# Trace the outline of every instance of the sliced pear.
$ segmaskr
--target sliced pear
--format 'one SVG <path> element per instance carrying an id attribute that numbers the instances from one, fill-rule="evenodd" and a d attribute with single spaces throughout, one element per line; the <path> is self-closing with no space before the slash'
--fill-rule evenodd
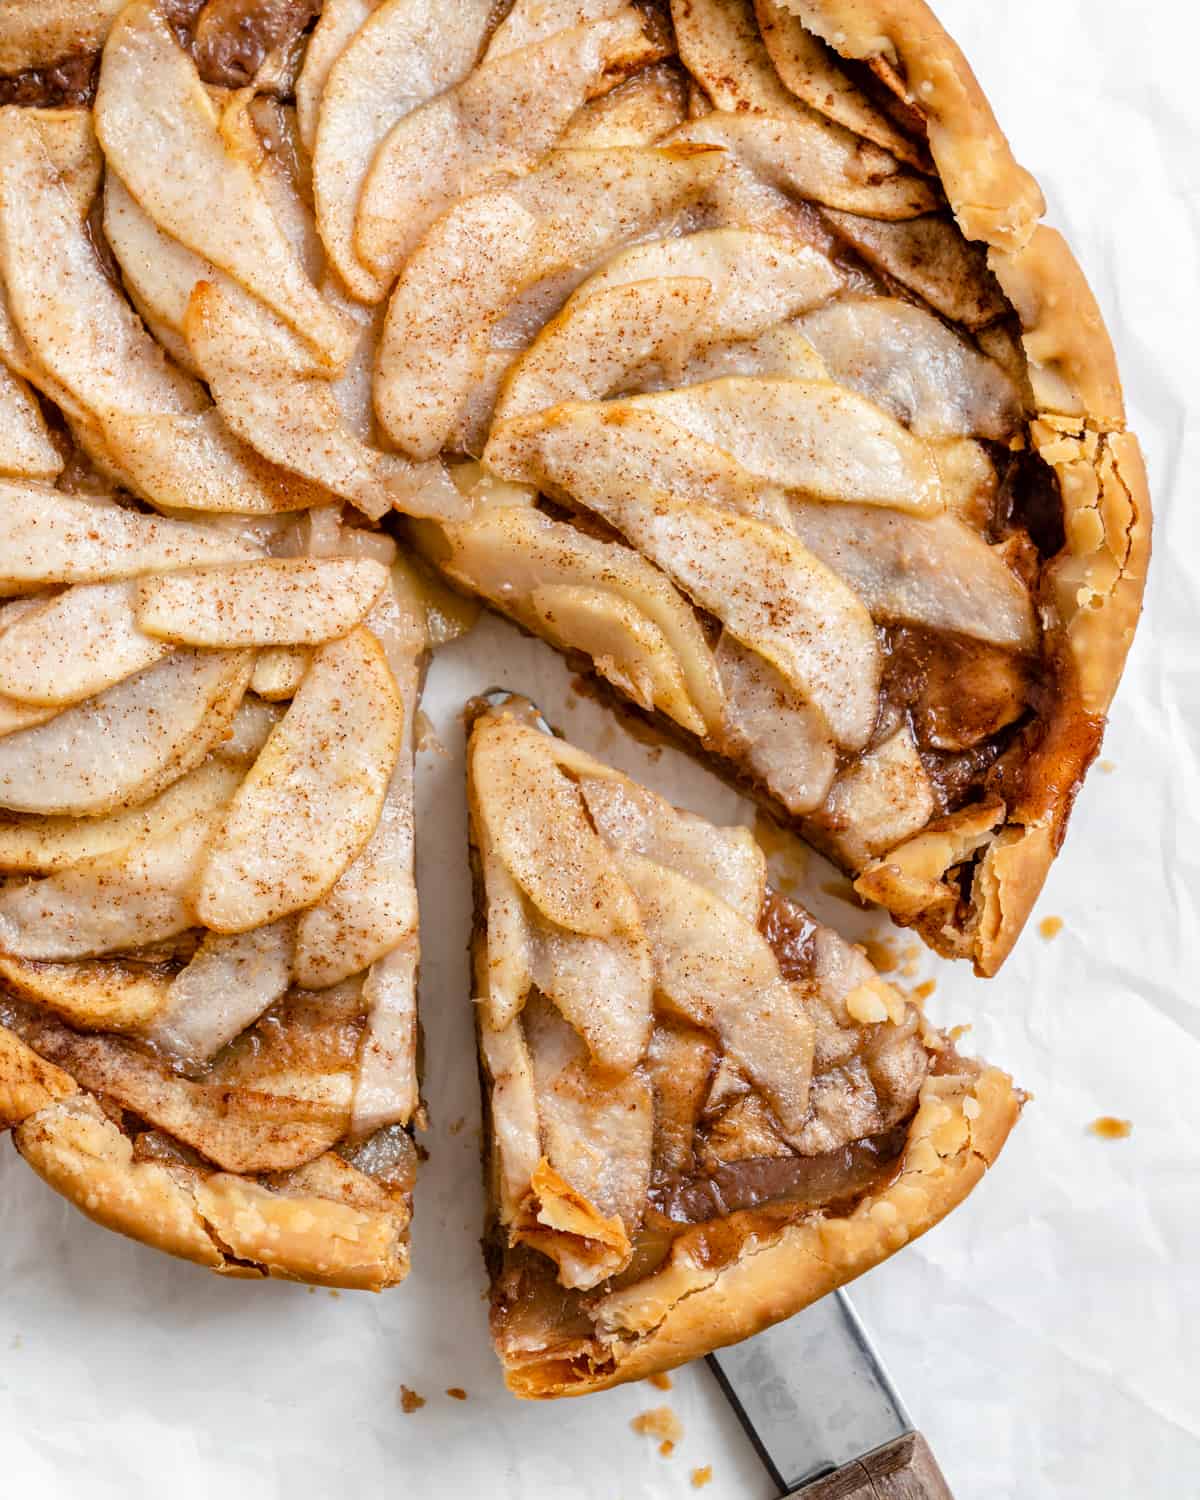
<path id="1" fill-rule="evenodd" d="M 720 732 L 712 736 L 716 748 L 745 762 L 772 795 L 794 816 L 810 813 L 822 805 L 837 772 L 837 756 L 832 734 L 824 715 L 798 693 L 772 664 L 740 643 L 727 631 L 722 634 L 715 656 L 726 698 L 726 718 Z"/>
<path id="2" fill-rule="evenodd" d="M 633 236 L 668 227 L 716 174 L 721 153 L 681 149 L 556 152 L 539 168 L 502 190 L 478 194 L 455 207 L 435 225 L 406 266 L 392 297 L 379 350 L 375 392 L 376 412 L 390 438 L 416 457 L 433 457 L 471 412 L 471 428 L 486 432 L 493 396 L 506 368 L 530 337 L 518 324 L 501 331 L 505 315 L 532 291 L 550 286 L 557 301 L 609 253 Z M 538 326 L 553 308 L 538 307 Z"/>
<path id="3" fill-rule="evenodd" d="M 294 967 L 295 981 L 307 988 L 322 989 L 369 967 L 403 944 L 417 945 L 417 894 L 415 880 L 415 821 L 413 775 L 413 734 L 426 641 L 423 612 L 418 602 L 389 587 L 373 609 L 367 625 L 383 648 L 400 696 L 407 729 L 387 790 L 379 820 L 368 842 L 322 901 L 304 913 L 299 926 Z M 391 981 L 382 981 L 384 990 L 391 993 Z"/>
<path id="4" fill-rule="evenodd" d="M 837 233 L 853 247 L 866 262 L 912 290 L 951 321 L 974 329 L 1006 315 L 1010 310 L 979 245 L 968 241 L 951 218 L 930 214 L 906 221 L 891 223 L 830 208 L 824 214 Z"/>
<path id="5" fill-rule="evenodd" d="M 558 146 L 563 149 L 610 149 L 616 147 L 646 147 L 654 144 L 685 121 L 687 105 L 685 81 L 677 67 L 669 63 L 643 69 L 609 92 L 583 105 L 561 135 Z"/>
<path id="6" fill-rule="evenodd" d="M 80 863 L 46 878 L 0 889 L 0 951 L 22 958 L 57 961 L 98 956 L 141 948 L 170 938 L 197 924 L 190 896 L 218 815 L 211 813 L 119 851 Z"/>
<path id="7" fill-rule="evenodd" d="M 665 576 L 628 548 L 589 537 L 574 527 L 525 508 L 510 507 L 486 512 L 471 522 L 445 528 L 445 554 L 439 561 L 450 577 L 535 628 L 537 616 L 526 613 L 525 601 L 532 599 L 535 590 L 555 587 L 606 591 L 617 595 L 662 634 L 673 658 L 644 664 L 656 690 L 655 707 L 697 734 L 722 721 L 722 695 L 711 653 L 693 611 Z M 596 668 L 604 674 L 607 665 L 602 657 Z M 559 621 L 558 629 L 565 645 L 568 638 Z"/>
<path id="8" fill-rule="evenodd" d="M 892 735 L 866 753 L 837 778 L 820 813 L 811 821 L 822 830 L 841 860 L 857 873 L 873 858 L 921 831 L 939 809 L 935 792 L 906 723 Z"/>
<path id="9" fill-rule="evenodd" d="M 287 919 L 237 935 L 208 934 L 189 963 L 173 981 L 146 1037 L 176 1062 L 193 1068 L 208 1061 L 286 993 L 289 985 L 295 926 L 293 918 Z"/>
<path id="10" fill-rule="evenodd" d="M 0 634 L 0 693 L 27 702 L 57 708 L 86 699 L 162 659 L 171 647 L 147 635 L 138 627 L 133 608 L 134 585 L 122 582 L 110 584 L 80 585 L 65 591 Z"/>
<path id="11" fill-rule="evenodd" d="M 354 504 L 375 520 L 394 505 L 413 514 L 445 516 L 461 514 L 465 508 L 439 463 L 416 464 L 366 445 L 347 424 L 332 384 L 296 368 L 276 320 L 228 284 L 201 282 L 193 294 L 185 324 L 189 344 L 231 429 L 279 468 L 289 470 Z"/>
<path id="12" fill-rule="evenodd" d="M 616 869 L 613 857 L 593 829 L 576 785 L 558 766 L 548 736 L 508 718 L 487 720 L 474 730 L 470 748 L 470 769 L 477 811 L 491 849 L 512 875 L 539 913 L 566 932 L 600 939 L 638 931 L 637 908 L 628 887 Z"/>
<path id="13" fill-rule="evenodd" d="M 283 716 L 284 709 L 258 696 L 252 675 L 251 688 L 239 706 L 225 738 L 216 745 L 213 752 L 214 759 L 236 768 L 242 768 L 257 759 L 272 731 Z M 261 659 L 272 654 L 268 651 L 260 653 L 255 665 L 255 672 Z M 306 652 L 304 662 L 306 671 L 309 658 Z"/>
<path id="14" fill-rule="evenodd" d="M 865 395 L 923 438 L 938 439 L 972 436 L 1003 442 L 1012 436 L 1022 418 L 1022 396 L 1008 373 L 929 312 L 906 302 L 884 298 L 851 298 L 834 302 L 802 316 L 797 326 L 822 357 L 833 379 Z"/>
<path id="15" fill-rule="evenodd" d="M 543 409 L 563 399 L 599 399 L 625 387 L 641 373 L 659 371 L 663 384 L 679 374 L 700 344 L 749 338 L 827 298 L 840 284 L 836 270 L 815 251 L 760 233 L 724 230 L 705 232 L 624 252 L 582 285 L 509 372 L 496 407 L 495 421 Z"/>
<path id="16" fill-rule="evenodd" d="M 136 491 L 167 506 L 245 512 L 282 510 L 310 502 L 295 484 L 240 446 L 223 427 L 201 387 L 170 364 L 104 272 L 85 223 L 76 218 L 42 141 L 37 119 L 20 109 L 0 114 L 0 255 L 14 320 L 39 366 L 49 372 L 55 387 L 63 387 L 98 427 L 105 461 Z M 40 254 L 27 255 L 27 244 L 38 243 Z"/>
<path id="17" fill-rule="evenodd" d="M 607 66 L 643 32 L 635 11 L 623 7 L 610 17 L 558 31 L 535 44 L 489 58 L 457 85 L 404 116 L 393 126 L 375 154 L 358 203 L 354 237 L 355 252 L 382 282 L 390 282 L 433 222 L 459 198 L 482 190 L 507 176 L 525 173 L 556 141 Z M 528 107 L 533 90 L 538 100 L 535 111 Z"/>
<path id="18" fill-rule="evenodd" d="M 941 200 L 928 179 L 903 169 L 895 158 L 837 126 L 809 116 L 714 112 L 678 130 L 672 139 L 720 146 L 732 154 L 759 181 L 795 197 L 882 221 L 907 220 L 939 208 Z"/>
<path id="19" fill-rule="evenodd" d="M 220 114 L 218 128 L 230 152 L 246 163 L 255 177 L 272 214 L 312 284 L 318 288 L 325 300 L 357 324 L 356 306 L 326 281 L 327 259 L 317 228 L 312 202 L 310 168 L 300 161 L 292 108 L 249 88 L 235 91 Z"/>
<path id="20" fill-rule="evenodd" d="M 833 383 L 762 377 L 729 377 L 685 388 L 630 398 L 628 405 L 657 413 L 698 439 L 724 450 L 757 479 L 826 500 L 875 504 L 919 515 L 937 514 L 946 503 L 936 452 L 868 400 Z"/>
<path id="21" fill-rule="evenodd" d="M 725 478 L 718 467 L 708 485 L 673 482 L 668 490 L 655 470 L 656 454 L 667 452 L 666 477 L 685 473 L 693 456 L 687 439 L 632 403 L 565 403 L 538 417 L 513 421 L 497 431 L 489 445 L 487 462 L 504 475 L 534 480 L 548 493 L 563 496 L 603 517 L 745 644 L 775 665 L 790 685 L 823 712 L 837 741 L 851 749 L 864 746 L 875 722 L 882 658 L 868 611 L 835 574 L 783 530 L 707 498 Z"/>
<path id="22" fill-rule="evenodd" d="M 617 1074 L 629 1074 L 645 1051 L 651 1033 L 654 974 L 646 939 L 639 928 L 603 939 L 535 924 L 531 973 L 538 992 L 550 1000 L 569 1024 L 583 1038 L 596 1065 Z"/>
<path id="23" fill-rule="evenodd" d="M 774 953 L 757 928 L 702 886 L 651 860 L 628 854 L 620 865 L 636 894 L 653 955 L 659 1003 L 720 1036 L 726 1052 L 764 1092 L 786 1134 L 798 1134 L 806 1121 L 815 1034 L 800 988 L 783 982 Z"/>
<path id="24" fill-rule="evenodd" d="M 782 324 L 752 339 L 714 343 L 700 350 L 683 365 L 673 385 L 682 386 L 702 383 L 732 375 L 749 376 L 771 376 L 812 381 L 829 379 L 828 370 L 813 346 L 798 328 L 790 324 Z"/>
<path id="25" fill-rule="evenodd" d="M 259 653 L 249 687 L 260 698 L 271 704 L 292 699 L 298 690 L 311 664 L 312 651 L 305 647 L 271 647 Z"/>
<path id="26" fill-rule="evenodd" d="M 799 16 L 789 10 L 785 0 L 753 0 L 764 46 L 782 82 L 804 104 L 912 165 L 924 169 L 929 161 L 917 143 L 909 139 L 847 76 L 836 53 L 805 27 Z"/>
<path id="27" fill-rule="evenodd" d="M 0 980 L 14 994 L 56 1014 L 78 1031 L 140 1032 L 165 1005 L 173 971 L 166 965 L 117 959 L 81 960 L 65 963 L 45 963 L 0 955 Z"/>
<path id="28" fill-rule="evenodd" d="M 535 45 L 566 29 L 608 18 L 623 8 L 628 0 L 517 0 L 492 34 L 485 53 L 485 62 L 491 62 L 506 55 Z"/>
<path id="29" fill-rule="evenodd" d="M 994 547 L 955 516 L 945 515 L 924 519 L 867 506 L 831 506 L 796 500 L 790 505 L 791 527 L 808 549 L 848 582 L 875 617 L 953 631 L 1004 647 L 1029 650 L 1037 644 L 1038 632 L 1033 603 L 1025 585 L 1006 563 L 1002 548 Z"/>
<path id="30" fill-rule="evenodd" d="M 95 109 L 96 130 L 111 168 L 159 227 L 190 249 L 222 268 L 260 299 L 309 344 L 322 363 L 337 370 L 348 357 L 355 338 L 354 325 L 321 298 L 279 226 L 250 166 L 228 149 L 219 132 L 217 114 L 192 61 L 176 41 L 157 0 L 132 0 L 118 18 L 105 49 Z M 165 171 L 162 163 L 187 162 L 187 172 Z"/>
<path id="31" fill-rule="evenodd" d="M 159 640 L 206 647 L 317 645 L 347 634 L 365 618 L 389 579 L 385 566 L 370 560 L 332 559 L 282 559 L 179 572 L 143 579 L 137 587 L 136 618 L 139 630 Z M 0 638 L 0 692 L 4 682 L 4 650 Z"/>
<path id="32" fill-rule="evenodd" d="M 99 50 L 115 17 L 126 0 L 8 0 L 0 11 L 0 74 L 14 74 L 55 65 L 71 55 Z"/>
<path id="33" fill-rule="evenodd" d="M 721 827 L 679 809 L 621 776 L 580 774 L 580 787 L 599 834 L 621 856 L 638 855 L 674 870 L 719 896 L 748 922 L 758 925 L 765 890 L 766 868 L 763 852 L 747 828 Z"/>
<path id="34" fill-rule="evenodd" d="M 94 816 L 144 802 L 200 763 L 227 731 L 250 676 L 252 657 L 248 652 L 206 653 L 180 651 L 79 705 L 63 710 L 45 724 L 0 739 L 0 806 L 23 812 Z"/>
<path id="35" fill-rule="evenodd" d="M 95 582 L 196 565 L 249 560 L 261 555 L 261 548 L 225 528 L 150 516 L 113 504 L 69 495 L 38 485 L 0 482 L 0 586 L 9 591 L 46 585 Z"/>
<path id="36" fill-rule="evenodd" d="M 672 0 L 671 10 L 680 58 L 705 92 L 717 111 L 773 113 L 783 116 L 805 112 L 777 75 L 760 34 L 752 0 Z"/>
<path id="37" fill-rule="evenodd" d="M 102 817 L 5 817 L 0 820 L 0 871 L 47 874 L 127 848 L 135 842 L 147 840 L 184 823 L 202 817 L 227 803 L 241 779 L 242 769 L 213 757 L 143 804 Z"/>
<path id="38" fill-rule="evenodd" d="M 197 911 L 203 924 L 216 931 L 234 933 L 261 926 L 322 899 L 366 843 L 377 823 L 402 740 L 403 712 L 398 691 L 379 644 L 362 628 L 320 649 L 291 706 L 236 794 L 210 851 L 198 886 Z"/>
<path id="39" fill-rule="evenodd" d="M 302 66 L 295 85 L 296 106 L 300 139 L 307 154 L 311 158 L 315 143 L 321 97 L 332 66 L 351 39 L 378 6 L 381 0 L 325 0 L 317 25 L 308 38 Z"/>
<path id="40" fill-rule="evenodd" d="M 350 1131 L 357 1138 L 365 1138 L 390 1124 L 408 1124 L 420 1104 L 417 1075 L 418 1040 L 417 1001 L 418 950 L 415 941 L 395 949 L 373 964 L 363 984 L 363 1000 L 368 1009 L 367 1024 L 360 1048 L 358 1072 L 353 1101 Z"/>
<path id="41" fill-rule="evenodd" d="M 438 0 L 384 0 L 350 37 L 328 71 L 321 95 L 313 153 L 313 176 L 318 224 L 330 260 L 350 292 L 364 302 L 377 302 L 387 293 L 387 281 L 376 276 L 358 259 L 353 238 L 355 216 L 363 186 L 379 145 L 398 120 L 464 77 L 476 61 L 492 11 L 491 0 L 461 0 L 450 6 Z"/>
<path id="42" fill-rule="evenodd" d="M 41 410 L 28 386 L 5 366 L 0 364 L 0 475 L 52 482 L 63 469 L 63 459 L 53 442 Z"/>

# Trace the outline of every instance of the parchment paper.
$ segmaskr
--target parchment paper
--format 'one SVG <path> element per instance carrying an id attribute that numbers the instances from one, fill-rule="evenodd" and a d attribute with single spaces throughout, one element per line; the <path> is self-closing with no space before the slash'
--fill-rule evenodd
<path id="1" fill-rule="evenodd" d="M 1103 750 L 1033 922 L 1001 976 L 989 984 L 928 957 L 919 976 L 938 980 L 930 1006 L 939 1020 L 974 1021 L 973 1046 L 1009 1069 L 1036 1096 L 994 1173 L 947 1223 L 858 1283 L 854 1298 L 960 1500 L 1148 1500 L 1200 1496 L 1200 1185 L 1195 1141 L 1200 1137 L 1200 632 L 1200 426 L 1187 420 L 1200 385 L 1199 21 L 1185 0 L 940 0 L 940 13 L 966 49 L 1022 161 L 1036 172 L 1104 307 L 1121 356 L 1132 422 L 1146 446 L 1157 508 L 1156 555 L 1147 610 Z M 533 1406 L 507 1397 L 486 1340 L 479 1230 L 478 1103 L 464 949 L 468 917 L 459 707 L 466 696 L 496 682 L 528 691 L 580 742 L 710 817 L 751 820 L 738 799 L 680 756 L 650 754 L 572 690 L 569 674 L 549 651 L 491 620 L 436 660 L 424 705 L 442 745 L 420 754 L 420 842 L 430 1159 L 418 1183 L 413 1276 L 383 1297 L 224 1281 L 94 1228 L 0 1147 L 0 1496 L 300 1500 L 470 1496 L 648 1500 L 691 1494 L 690 1471 L 711 1464 L 707 1500 L 770 1495 L 771 1487 L 702 1364 L 680 1373 L 667 1394 L 644 1384 L 579 1401 Z M 670 1459 L 628 1425 L 635 1414 L 664 1403 L 676 1409 L 685 1435 Z M 822 915 L 852 924 L 858 914 L 820 889 L 831 873 L 812 858 L 803 888 Z M 1134 1121 L 1131 1139 L 1107 1142 L 1086 1132 L 1092 1118 L 1112 1114 Z M 1064 918 L 1062 934 L 1048 943 L 1035 929 L 1046 914 Z M 401 1412 L 402 1383 L 426 1397 L 424 1409 Z"/>

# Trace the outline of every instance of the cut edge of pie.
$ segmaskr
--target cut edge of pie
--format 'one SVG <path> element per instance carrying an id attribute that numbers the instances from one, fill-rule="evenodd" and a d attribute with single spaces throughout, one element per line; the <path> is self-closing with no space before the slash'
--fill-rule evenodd
<path id="1" fill-rule="evenodd" d="M 864 955 L 766 883 L 764 858 L 747 829 L 722 829 L 678 809 L 554 735 L 527 699 L 498 691 L 468 705 L 468 798 L 476 908 L 472 950 L 484 1104 L 492 1337 L 510 1390 L 524 1398 L 575 1396 L 646 1377 L 757 1333 L 866 1271 L 938 1223 L 994 1164 L 1025 1099 L 1003 1072 L 958 1056 L 951 1037 L 931 1027 L 911 1000 L 880 977 Z"/>

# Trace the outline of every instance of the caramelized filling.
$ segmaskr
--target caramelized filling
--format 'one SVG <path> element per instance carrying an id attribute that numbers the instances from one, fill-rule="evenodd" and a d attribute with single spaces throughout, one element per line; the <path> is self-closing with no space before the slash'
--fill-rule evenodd
<path id="1" fill-rule="evenodd" d="M 17 105 L 50 108 L 78 107 L 90 105 L 94 97 L 98 75 L 99 53 L 87 53 L 64 58 L 52 65 L 0 77 L 0 105 Z"/>

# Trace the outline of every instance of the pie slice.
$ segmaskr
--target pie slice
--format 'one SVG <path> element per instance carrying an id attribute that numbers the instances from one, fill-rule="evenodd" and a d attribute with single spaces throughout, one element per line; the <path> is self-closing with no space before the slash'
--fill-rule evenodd
<path id="1" fill-rule="evenodd" d="M 939 1221 L 984 1176 L 1018 1117 L 1023 1097 L 1005 1074 L 969 1059 L 853 946 L 767 883 L 764 856 L 751 835 L 684 812 L 552 734 L 528 701 L 500 692 L 469 706 L 468 776 L 476 913 L 472 947 L 478 1030 L 486 1094 L 492 1335 L 510 1388 L 521 1397 L 573 1396 L 656 1373 L 757 1332 L 867 1270 Z"/>
<path id="2" fill-rule="evenodd" d="M 1149 505 L 1139 447 L 1127 430 L 1115 362 L 1096 304 L 1062 237 L 1040 224 L 1041 192 L 1013 157 L 965 61 L 924 5 L 825 0 L 681 0 L 670 5 L 688 118 L 654 107 L 649 132 L 611 138 L 590 104 L 537 165 L 518 161 L 506 183 L 468 181 L 403 262 L 389 304 L 375 373 L 375 409 L 391 441 L 417 459 L 463 452 L 469 515 L 413 530 L 419 545 L 449 578 L 580 662 L 664 733 L 680 740 L 843 867 L 859 891 L 942 952 L 994 975 L 1013 946 L 1063 836 L 1074 796 L 1095 754 L 1140 608 L 1149 544 Z M 663 63 L 621 85 L 662 94 Z M 455 88 L 464 96 L 502 75 L 486 63 Z"/>
<path id="3" fill-rule="evenodd" d="M 159 521 L 163 536 L 95 541 L 97 566 L 126 581 L 79 584 L 43 603 L 7 607 L 5 684 L 45 705 L 39 720 L 0 739 L 0 1118 L 33 1169 L 95 1221 L 227 1275 L 280 1277 L 379 1290 L 406 1275 L 418 1117 L 416 988 L 418 957 L 412 793 L 413 721 L 428 643 L 424 606 L 408 571 L 365 555 L 340 524 L 306 527 L 321 556 L 227 560 L 170 571 L 169 527 L 180 529 L 180 564 L 204 559 L 190 524 Z M 251 692 L 259 646 L 307 651 L 300 677 L 268 704 Z M 67 707 L 55 704 L 70 668 L 80 680 Z"/>

